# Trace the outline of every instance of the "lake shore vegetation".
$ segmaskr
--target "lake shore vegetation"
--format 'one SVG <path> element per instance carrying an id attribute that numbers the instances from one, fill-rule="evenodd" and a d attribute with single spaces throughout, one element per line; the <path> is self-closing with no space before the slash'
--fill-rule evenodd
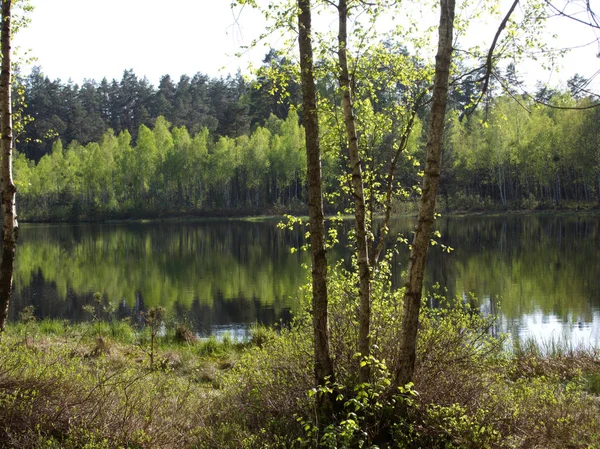
<path id="1" fill-rule="evenodd" d="M 414 383 L 390 393 L 402 302 L 402 290 L 390 291 L 388 274 L 377 276 L 373 284 L 373 351 L 369 360 L 370 376 L 367 384 L 358 379 L 357 337 L 358 324 L 353 311 L 359 304 L 355 275 L 337 265 L 330 276 L 330 311 L 331 351 L 337 383 L 326 387 L 337 390 L 338 411 L 332 423 L 321 429 L 315 410 L 317 396 L 325 393 L 314 388 L 310 307 L 306 303 L 290 325 L 277 330 L 256 327 L 246 341 L 234 341 L 231 337 L 200 339 L 183 324 L 164 321 L 152 347 L 151 328 L 120 321 L 100 320 L 82 324 L 32 319 L 31 311 L 24 311 L 19 322 L 9 324 L 0 341 L 0 447 L 95 448 L 131 447 L 248 448 L 338 447 L 521 448 L 593 448 L 600 439 L 600 355 L 596 349 L 572 347 L 562 341 L 546 346 L 533 342 L 521 342 L 493 334 L 494 318 L 482 314 L 459 301 L 448 301 L 436 292 L 427 297 L 439 307 L 422 309 Z"/>

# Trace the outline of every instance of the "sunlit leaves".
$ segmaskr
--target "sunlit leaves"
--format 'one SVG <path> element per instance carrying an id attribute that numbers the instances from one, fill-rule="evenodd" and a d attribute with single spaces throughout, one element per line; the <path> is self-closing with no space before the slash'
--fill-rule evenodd
<path id="1" fill-rule="evenodd" d="M 20 199 L 25 207 L 21 216 L 41 218 L 79 218 L 89 213 L 109 214 L 145 210 L 157 210 L 200 209 L 207 206 L 224 208 L 231 207 L 266 207 L 277 201 L 301 201 L 306 177 L 306 158 L 304 150 L 304 132 L 297 113 L 293 109 L 284 121 L 273 116 L 264 127 L 257 127 L 253 133 L 235 139 L 228 137 L 214 138 L 205 127 L 192 136 L 184 126 L 171 128 L 171 124 L 162 117 L 158 117 L 152 130 L 142 124 L 134 141 L 126 130 L 115 136 L 111 129 L 105 132 L 100 141 L 82 145 L 75 141 L 71 142 L 65 150 L 60 139 L 54 143 L 52 154 L 43 156 L 37 164 L 21 155 L 15 167 L 16 181 L 20 188 Z"/>
<path id="2" fill-rule="evenodd" d="M 531 99 L 523 98 L 520 105 L 509 97 L 497 97 L 487 105 L 487 111 L 478 112 L 460 122 L 457 117 L 453 119 L 449 142 L 453 152 L 453 170 L 459 184 L 481 192 L 482 185 L 489 189 L 487 194 L 504 201 L 522 201 L 527 207 L 535 207 L 538 201 L 555 201 L 563 197 L 592 199 L 596 184 L 595 177 L 598 172 L 597 132 L 597 111 L 551 109 L 536 105 Z M 569 93 L 556 92 L 548 101 L 555 105 L 570 107 L 589 104 L 589 99 L 574 100 Z"/>

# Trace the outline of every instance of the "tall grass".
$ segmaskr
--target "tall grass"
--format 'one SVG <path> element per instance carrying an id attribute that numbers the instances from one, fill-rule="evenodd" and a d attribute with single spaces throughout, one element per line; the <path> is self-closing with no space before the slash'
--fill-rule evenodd
<path id="1" fill-rule="evenodd" d="M 118 368 L 105 357 L 93 358 L 92 352 L 76 356 L 71 347 L 58 345 L 46 346 L 24 346 L 19 339 L 3 338 L 0 348 L 0 432 L 0 447 L 11 448 L 57 447 L 169 447 L 192 445 L 194 430 L 202 424 L 202 390 L 184 378 L 164 372 L 151 372 L 134 363 L 122 364 Z"/>

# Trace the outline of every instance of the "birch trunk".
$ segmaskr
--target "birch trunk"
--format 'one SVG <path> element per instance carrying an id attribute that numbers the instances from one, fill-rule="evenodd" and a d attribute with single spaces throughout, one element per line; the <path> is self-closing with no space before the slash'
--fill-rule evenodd
<path id="1" fill-rule="evenodd" d="M 347 52 L 347 29 L 348 7 L 347 0 L 339 0 L 338 7 L 339 21 L 338 44 L 338 58 L 340 73 L 340 81 L 344 119 L 352 179 L 352 186 L 355 208 L 355 222 L 359 277 L 359 325 L 358 350 L 362 359 L 370 355 L 371 286 L 371 273 L 369 265 L 369 257 L 367 233 L 365 200 L 361 162 L 359 153 L 355 119 L 353 110 Z M 361 383 L 368 381 L 369 373 L 369 368 L 368 364 L 361 367 L 359 373 Z"/>
<path id="2" fill-rule="evenodd" d="M 311 35 L 311 7 L 310 0 L 298 0 L 299 13 L 298 17 L 300 61 L 307 158 L 308 201 L 309 211 L 312 271 L 314 351 L 315 361 L 314 372 L 316 385 L 324 385 L 328 379 L 334 381 L 332 360 L 331 362 L 328 329 L 328 317 L 327 266 L 325 243 L 325 235 L 322 190 L 321 159 L 317 110 L 317 97 L 314 78 L 313 63 L 313 55 Z"/>
<path id="3" fill-rule="evenodd" d="M 417 224 L 411 250 L 407 281 L 405 286 L 404 303 L 398 353 L 395 370 L 394 386 L 402 386 L 412 382 L 416 359 L 416 349 L 418 325 L 425 265 L 434 217 L 441 165 L 441 155 L 448 89 L 448 84 L 452 53 L 453 28 L 455 0 L 440 0 L 440 18 L 438 48 L 436 59 L 433 93 L 427 143 L 427 156 Z"/>
<path id="4" fill-rule="evenodd" d="M 4 332 L 12 290 L 12 283 L 18 226 L 16 214 L 15 199 L 16 190 L 12 174 L 12 160 L 13 138 L 11 100 L 11 12 L 12 0 L 2 0 L 2 22 L 0 34 L 2 57 L 0 79 L 0 94 L 1 158 L 0 174 L 2 178 L 3 241 L 2 254 L 2 259 L 0 263 L 0 332 Z"/>

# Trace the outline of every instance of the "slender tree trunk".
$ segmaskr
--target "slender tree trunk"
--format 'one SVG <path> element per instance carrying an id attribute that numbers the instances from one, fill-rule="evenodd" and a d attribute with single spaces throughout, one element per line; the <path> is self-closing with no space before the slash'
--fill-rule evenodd
<path id="1" fill-rule="evenodd" d="M 560 173 L 560 169 L 557 169 L 556 180 L 556 204 L 558 207 L 560 200 L 561 202 L 561 184 Z"/>
<path id="2" fill-rule="evenodd" d="M 0 264 L 0 332 L 4 331 L 8 312 L 8 308 L 12 292 L 12 283 L 18 226 L 16 214 L 15 199 L 16 190 L 12 174 L 12 153 L 13 141 L 11 95 L 11 12 L 12 0 L 2 0 L 2 22 L 0 34 L 2 57 L 0 79 L 0 100 L 1 150 L 1 165 L 0 172 L 2 179 L 3 242 L 2 257 Z"/>
<path id="3" fill-rule="evenodd" d="M 370 265 L 373 269 L 377 264 L 385 244 L 385 239 L 389 230 L 389 223 L 391 218 L 392 206 L 393 189 L 395 178 L 396 169 L 400 154 L 405 150 L 408 144 L 408 140 L 411 134 L 417 112 L 421 100 L 421 96 L 416 101 L 405 129 L 401 137 L 399 146 L 391 162 L 389 170 L 387 174 L 387 183 L 384 204 L 384 218 L 378 238 L 378 242 L 375 248 L 370 252 Z M 448 209 L 448 195 L 446 189 L 446 206 Z"/>
<path id="4" fill-rule="evenodd" d="M 402 386 L 412 381 L 415 367 L 417 334 L 425 265 L 434 217 L 435 206 L 440 174 L 442 142 L 448 93 L 448 81 L 451 62 L 455 0 L 440 0 L 440 19 L 438 49 L 436 60 L 434 83 L 427 143 L 427 156 L 417 225 L 411 250 L 407 282 L 405 288 L 402 324 L 394 382 L 394 386 Z"/>
<path id="5" fill-rule="evenodd" d="M 307 161 L 308 200 L 310 223 L 310 234 L 312 269 L 312 281 L 313 299 L 312 297 L 315 365 L 314 370 L 316 385 L 324 385 L 328 379 L 334 381 L 333 365 L 330 355 L 328 328 L 328 318 L 327 265 L 325 243 L 325 235 L 322 192 L 321 158 L 317 109 L 317 97 L 314 78 L 313 63 L 313 55 L 311 35 L 311 7 L 310 0 L 298 0 L 299 13 L 298 17 L 299 31 L 299 43 L 300 61 Z"/>
<path id="6" fill-rule="evenodd" d="M 348 7 L 347 0 L 339 0 L 338 7 L 339 21 L 338 44 L 338 57 L 340 72 L 340 82 L 342 94 L 342 101 L 352 180 L 352 187 L 355 205 L 355 220 L 359 278 L 359 327 L 358 350 L 361 355 L 361 359 L 369 356 L 370 352 L 371 285 L 371 274 L 369 264 L 369 259 L 365 205 L 365 201 L 361 163 L 358 146 L 358 142 L 354 117 L 347 57 L 347 29 Z M 367 382 L 369 375 L 369 364 L 360 367 L 360 382 Z"/>
<path id="7" fill-rule="evenodd" d="M 501 166 L 499 162 L 498 164 L 497 174 L 498 176 L 498 185 L 501 202 L 503 206 L 506 206 L 506 202 L 505 198 L 503 194 L 503 179 L 502 175 Z"/>

